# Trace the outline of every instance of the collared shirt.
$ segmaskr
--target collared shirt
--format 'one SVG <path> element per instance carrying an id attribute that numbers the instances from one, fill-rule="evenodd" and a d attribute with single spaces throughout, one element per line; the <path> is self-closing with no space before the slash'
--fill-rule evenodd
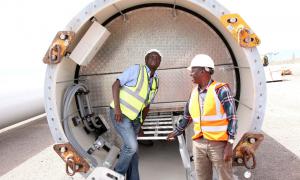
<path id="1" fill-rule="evenodd" d="M 131 66 L 127 68 L 127 69 L 123 71 L 123 73 L 118 76 L 117 79 L 119 79 L 121 87 L 122 86 L 127 85 L 125 86 L 131 87 L 136 86 L 138 79 L 140 67 L 141 66 L 137 64 L 132 66 Z M 156 70 L 153 77 L 150 76 L 151 71 L 148 66 L 145 65 L 146 69 L 149 78 L 149 82 L 148 95 L 150 91 L 151 90 L 153 78 L 154 77 L 157 78 L 158 76 L 158 74 Z M 152 98 L 151 103 L 155 100 L 153 99 Z"/>
<path id="2" fill-rule="evenodd" d="M 217 94 L 220 101 L 223 106 L 225 112 L 229 121 L 227 131 L 230 139 L 234 139 L 235 133 L 236 135 L 237 124 L 236 111 L 235 106 L 234 99 L 231 94 L 231 92 L 228 86 L 226 85 L 216 89 L 216 94 Z M 189 101 L 187 101 L 184 111 L 184 116 L 177 127 L 176 126 L 175 133 L 177 135 L 181 135 L 184 130 L 192 121 L 192 119 L 189 112 Z M 207 94 L 207 90 L 209 86 L 213 81 L 214 80 L 210 80 L 208 84 L 204 89 L 200 89 L 200 85 L 199 87 L 198 85 L 199 95 L 201 99 L 203 103 L 204 102 L 206 94 Z M 203 104 L 201 103 L 200 106 L 201 107 L 201 111 L 203 111 Z"/>

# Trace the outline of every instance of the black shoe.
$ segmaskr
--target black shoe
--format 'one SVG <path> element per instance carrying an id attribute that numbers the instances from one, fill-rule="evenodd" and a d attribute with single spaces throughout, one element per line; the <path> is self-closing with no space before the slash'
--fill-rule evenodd
<path id="1" fill-rule="evenodd" d="M 142 140 L 138 141 L 139 146 L 140 145 L 149 146 L 153 146 L 154 144 L 155 143 L 151 140 Z"/>

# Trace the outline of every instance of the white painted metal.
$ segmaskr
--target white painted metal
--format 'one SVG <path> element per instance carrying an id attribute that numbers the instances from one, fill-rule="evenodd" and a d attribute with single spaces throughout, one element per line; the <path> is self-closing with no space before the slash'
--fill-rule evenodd
<path id="1" fill-rule="evenodd" d="M 87 65 L 92 59 L 109 36 L 110 34 L 105 27 L 104 27 L 97 22 L 95 20 L 89 29 L 85 34 L 72 52 L 70 56 L 70 58 L 80 65 Z"/>
<path id="2" fill-rule="evenodd" d="M 43 95 L 42 90 L 32 90 L 26 92 L 13 94 L 13 96 L 8 96 L 1 99 L 0 110 L 0 116 L 1 114 L 0 123 L 0 129 L 1 129 L 14 124 L 42 114 L 45 112 L 43 106 Z"/>
<path id="3" fill-rule="evenodd" d="M 161 115 L 157 116 L 151 115 L 152 116 L 147 116 L 147 119 L 152 120 L 150 119 L 156 118 L 154 119 L 160 118 L 164 118 L 160 120 L 168 120 L 166 119 L 171 118 L 169 117 L 173 115 L 171 114 L 169 115 Z"/>
<path id="4" fill-rule="evenodd" d="M 166 122 L 173 120 L 170 118 L 147 118 L 147 122 L 157 122 L 158 121 L 163 122 L 168 121 Z"/>
<path id="5" fill-rule="evenodd" d="M 124 176 L 123 176 L 108 168 L 104 167 L 97 167 L 87 178 L 87 180 L 123 180 L 125 179 Z"/>
<path id="6" fill-rule="evenodd" d="M 264 71 L 266 76 L 266 80 L 267 82 L 271 82 L 282 81 L 283 79 L 282 75 L 281 74 L 281 67 L 279 66 L 274 66 L 271 65 L 264 67 Z"/>
<path id="7" fill-rule="evenodd" d="M 180 154 L 182 159 L 183 165 L 186 170 L 186 174 L 187 180 L 196 180 L 195 172 L 192 168 L 192 163 L 190 159 L 190 155 L 187 148 L 186 143 L 184 136 L 185 135 L 180 135 L 179 137 L 178 135 L 179 148 Z"/>
<path id="8" fill-rule="evenodd" d="M 168 134 L 172 132 L 172 130 L 168 131 L 144 131 L 144 134 Z"/>
<path id="9" fill-rule="evenodd" d="M 141 128 L 143 129 L 173 129 L 173 126 L 145 126 L 143 127 Z"/>
<path id="10" fill-rule="evenodd" d="M 142 127 L 144 136 L 138 136 L 137 140 L 166 140 L 168 133 L 172 132 L 173 130 L 173 117 L 171 113 L 164 114 L 160 115 L 166 117 L 164 118 L 160 118 L 160 116 L 154 115 L 150 113 L 149 112 L 149 116 L 145 119 L 143 124 Z"/>
<path id="11" fill-rule="evenodd" d="M 172 120 L 171 122 L 144 122 L 143 125 L 171 125 L 172 124 Z"/>

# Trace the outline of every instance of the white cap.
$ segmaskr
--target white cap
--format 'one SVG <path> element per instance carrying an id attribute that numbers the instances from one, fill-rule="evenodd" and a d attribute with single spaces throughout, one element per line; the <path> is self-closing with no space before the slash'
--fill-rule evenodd
<path id="1" fill-rule="evenodd" d="M 207 55 L 203 54 L 199 54 L 195 56 L 192 60 L 190 65 L 187 69 L 191 71 L 192 67 L 206 67 L 214 69 L 214 63 L 212 59 Z"/>
<path id="2" fill-rule="evenodd" d="M 153 52 L 155 52 L 159 54 L 161 58 L 162 56 L 162 55 L 160 51 L 156 49 L 152 49 L 148 50 L 145 54 L 145 57 L 149 54 Z"/>

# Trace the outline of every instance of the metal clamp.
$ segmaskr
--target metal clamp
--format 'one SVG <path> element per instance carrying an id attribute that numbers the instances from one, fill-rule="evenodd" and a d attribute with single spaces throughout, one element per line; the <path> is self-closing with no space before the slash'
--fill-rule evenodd
<path id="1" fill-rule="evenodd" d="M 68 143 L 64 144 L 55 144 L 53 147 L 54 151 L 59 155 L 66 164 L 66 172 L 69 176 L 73 176 L 76 172 L 82 172 L 87 173 L 90 167 L 86 160 L 79 156 L 72 146 Z"/>
<path id="2" fill-rule="evenodd" d="M 125 22 L 129 19 L 128 18 L 127 15 L 122 12 L 117 6 L 116 4 L 113 4 L 113 7 L 122 15 L 124 23 Z"/>
<path id="3" fill-rule="evenodd" d="M 61 53 L 62 49 L 60 45 L 59 44 L 54 44 L 50 49 L 49 51 L 49 55 L 48 56 L 51 62 L 53 62 L 53 65 L 56 61 L 60 61 L 61 59 Z"/>
<path id="4" fill-rule="evenodd" d="M 176 0 L 174 0 L 173 5 L 172 12 L 172 16 L 175 18 L 177 16 L 176 9 Z"/>
<path id="5" fill-rule="evenodd" d="M 74 161 L 73 156 L 69 156 L 68 158 L 67 156 L 66 163 L 66 172 L 69 176 L 73 176 L 76 172 L 76 163 Z M 72 172 L 69 171 L 69 167 L 70 167 Z"/>
<path id="6" fill-rule="evenodd" d="M 43 62 L 46 64 L 56 64 L 61 62 L 62 58 L 66 55 L 69 50 L 70 45 L 73 43 L 75 37 L 75 33 L 71 31 L 59 31 L 56 35 L 43 59 Z"/>
<path id="7" fill-rule="evenodd" d="M 247 169 L 254 169 L 256 166 L 256 162 L 255 155 L 253 151 L 253 150 L 246 146 L 242 148 L 243 157 L 243 161 L 244 165 Z M 253 163 L 251 167 L 248 162 L 249 162 L 252 157 L 252 161 Z"/>
<path id="8" fill-rule="evenodd" d="M 257 38 L 255 34 L 251 33 L 251 30 L 247 28 L 243 27 L 240 27 L 237 32 L 238 42 L 240 45 L 240 46 L 248 48 L 246 47 L 254 47 L 258 45 L 259 43 L 260 45 L 260 40 Z"/>
<path id="9" fill-rule="evenodd" d="M 239 14 L 228 14 L 221 16 L 220 20 L 223 25 L 231 34 L 240 45 L 242 47 L 249 48 L 254 47 L 260 44 L 260 40 L 258 37 L 251 29 L 244 20 L 243 20 Z"/>
<path id="10" fill-rule="evenodd" d="M 234 149 L 233 164 L 233 165 L 238 166 L 244 166 L 248 169 L 254 169 L 256 166 L 255 150 L 256 150 L 264 138 L 264 134 L 254 132 L 256 133 L 247 132 L 249 133 L 245 133 L 239 142 Z M 248 164 L 251 160 L 252 158 L 252 165 Z"/>

